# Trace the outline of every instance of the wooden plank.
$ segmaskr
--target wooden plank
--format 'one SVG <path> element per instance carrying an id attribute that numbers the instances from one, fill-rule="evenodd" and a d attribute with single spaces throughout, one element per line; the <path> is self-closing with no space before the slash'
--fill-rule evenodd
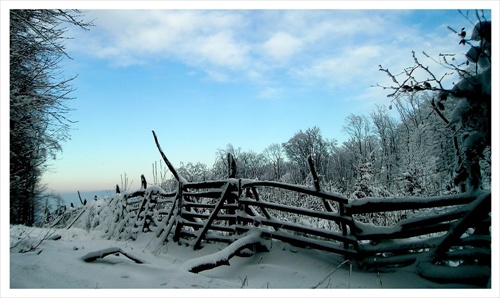
<path id="1" fill-rule="evenodd" d="M 202 208 L 211 209 L 215 208 L 216 205 L 214 204 L 204 203 L 186 202 L 182 205 L 186 208 Z"/>
<path id="2" fill-rule="evenodd" d="M 348 225 L 352 226 L 353 224 L 352 218 L 347 216 L 342 216 L 338 213 L 334 213 L 321 211 L 310 210 L 298 207 L 288 206 L 278 204 L 259 201 L 255 201 L 247 198 L 240 198 L 240 204 L 244 204 L 251 205 L 288 212 L 298 214 L 319 218 L 331 220 L 336 222 L 345 223 Z"/>
<path id="3" fill-rule="evenodd" d="M 83 206 L 82 209 L 80 212 L 74 219 L 66 228 L 66 229 L 70 229 L 73 225 L 81 216 L 86 210 L 85 206 L 84 208 Z"/>
<path id="4" fill-rule="evenodd" d="M 478 194 L 477 192 L 472 192 L 470 193 L 466 193 L 446 196 L 428 197 L 406 197 L 368 198 L 356 200 L 351 202 L 345 206 L 347 213 L 351 215 L 356 214 L 394 211 L 416 209 L 450 206 L 469 204 L 477 198 Z"/>
<path id="5" fill-rule="evenodd" d="M 403 229 L 412 229 L 424 226 L 435 224 L 442 222 L 455 220 L 464 216 L 469 210 L 462 209 L 435 215 L 425 216 L 408 219 L 402 220 L 396 224 Z"/>
<path id="6" fill-rule="evenodd" d="M 257 223 L 269 226 L 293 231 L 323 237 L 341 242 L 352 244 L 357 244 L 357 239 L 352 236 L 344 236 L 340 233 L 335 232 L 322 229 L 312 228 L 301 225 L 278 220 L 269 220 L 262 217 L 258 218 L 248 216 L 238 215 L 238 221 Z"/>
<path id="7" fill-rule="evenodd" d="M 208 191 L 192 192 L 194 191 L 184 192 L 184 196 L 197 197 L 218 198 L 221 196 L 222 191 L 220 190 L 211 190 L 213 191 Z"/>
<path id="8" fill-rule="evenodd" d="M 216 188 L 220 188 L 224 186 L 224 185 L 228 183 L 228 181 L 224 180 L 219 180 L 217 181 L 213 181 L 193 182 L 189 182 L 184 184 L 184 189 L 186 190 L 190 188 L 195 189 L 199 189 Z"/>
<path id="9" fill-rule="evenodd" d="M 385 239 L 380 242 L 376 244 L 368 243 L 370 244 L 359 244 L 359 251 L 360 255 L 374 255 L 378 253 L 384 253 L 384 252 L 400 254 L 405 254 L 410 251 L 417 251 L 423 249 L 429 249 L 435 247 L 439 243 L 443 236 L 436 237 L 421 239 Z"/>
<path id="10" fill-rule="evenodd" d="M 185 216 L 189 216 L 193 218 L 198 218 L 207 219 L 212 215 L 210 214 L 202 214 L 194 212 L 183 212 L 182 214 L 183 218 Z M 232 220 L 236 219 L 236 215 L 222 214 L 218 214 L 215 219 L 218 220 Z"/>
<path id="11" fill-rule="evenodd" d="M 201 208 L 212 209 L 216 207 L 216 204 L 200 203 L 190 202 L 186 202 L 182 205 L 187 209 L 188 208 Z M 233 210 L 239 209 L 239 206 L 236 204 L 223 204 L 225 205 L 221 208 L 226 210 L 231 209 L 235 209 Z"/>
<path id="12" fill-rule="evenodd" d="M 241 188 L 264 186 L 280 188 L 310 195 L 330 200 L 341 203 L 348 203 L 348 198 L 343 195 L 339 193 L 328 192 L 322 191 L 317 191 L 314 189 L 304 186 L 271 181 L 260 181 L 246 180 L 242 180 Z"/>
<path id="13" fill-rule="evenodd" d="M 397 227 L 393 226 L 391 227 L 379 226 L 375 228 L 370 228 L 370 232 L 364 232 L 356 233 L 355 237 L 359 240 L 368 240 L 381 241 L 387 239 L 397 239 L 408 238 L 423 235 L 446 231 L 450 229 L 451 223 L 439 223 L 431 225 L 410 229 L 405 229 L 403 230 Z M 363 229 L 358 222 L 356 227 Z"/>

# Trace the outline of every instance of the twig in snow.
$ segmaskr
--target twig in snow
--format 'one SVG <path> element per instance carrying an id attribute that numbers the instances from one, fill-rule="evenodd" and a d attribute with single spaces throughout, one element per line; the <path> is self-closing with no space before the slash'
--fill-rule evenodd
<path id="1" fill-rule="evenodd" d="M 341 266 L 350 261 L 349 259 L 347 260 L 346 260 L 340 264 L 330 273 L 322 280 L 315 286 L 312 288 L 315 289 L 320 286 L 323 282 L 339 269 Z"/>
<path id="2" fill-rule="evenodd" d="M 246 275 L 245 277 L 242 281 L 241 277 L 239 277 L 242 282 L 241 288 L 245 288 L 243 287 L 248 286 L 248 279 Z"/>
<path id="3" fill-rule="evenodd" d="M 380 276 L 380 274 L 381 273 L 377 272 L 377 280 L 380 287 L 381 288 L 383 288 L 382 283 Z"/>
<path id="4" fill-rule="evenodd" d="M 56 240 L 60 239 L 60 235 L 53 235 L 56 233 L 52 229 L 48 229 L 44 236 L 43 236 L 35 246 L 32 242 L 29 246 L 29 247 L 19 249 L 19 253 L 23 253 L 27 252 L 34 251 L 40 246 L 43 241 L 48 240 Z M 31 230 L 29 233 L 13 246 L 9 248 L 12 249 L 16 247 L 22 242 L 28 238 L 29 238 L 29 235 L 35 230 Z"/>

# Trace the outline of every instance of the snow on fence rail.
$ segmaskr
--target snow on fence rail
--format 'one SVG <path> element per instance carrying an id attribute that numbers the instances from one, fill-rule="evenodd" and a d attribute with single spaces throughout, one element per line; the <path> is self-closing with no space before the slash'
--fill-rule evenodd
<path id="1" fill-rule="evenodd" d="M 235 178 L 235 162 L 228 170 L 228 179 L 213 181 L 189 182 L 180 175 L 164 155 L 154 134 L 159 151 L 177 181 L 177 188 L 171 193 L 157 186 L 147 186 L 145 177 L 141 176 L 141 187 L 138 191 L 121 193 L 117 186 L 117 194 L 106 203 L 94 202 L 83 207 L 82 211 L 69 210 L 55 221 L 55 225 L 79 226 L 89 229 L 102 229 L 106 237 L 118 239 L 135 239 L 139 233 L 153 233 L 159 248 L 166 242 L 174 241 L 200 250 L 206 242 L 221 242 L 230 244 L 250 233 L 258 233 L 261 237 L 279 240 L 298 246 L 319 249 L 343 255 L 367 268 L 378 268 L 409 265 L 419 261 L 422 276 L 432 279 L 443 280 L 440 264 L 451 264 L 458 268 L 460 264 L 479 267 L 479 276 L 475 276 L 474 280 L 485 280 L 491 261 L 491 193 L 482 191 L 434 197 L 367 198 L 351 201 L 341 194 L 321 190 L 312 160 L 307 159 L 314 182 L 312 187 L 277 182 Z M 262 194 L 271 190 L 277 190 L 309 197 L 318 201 L 314 209 L 263 200 Z M 401 216 L 388 221 L 389 215 L 399 211 Z M 227 156 L 230 162 L 233 156 Z M 212 268 L 208 265 L 200 267 Z"/>

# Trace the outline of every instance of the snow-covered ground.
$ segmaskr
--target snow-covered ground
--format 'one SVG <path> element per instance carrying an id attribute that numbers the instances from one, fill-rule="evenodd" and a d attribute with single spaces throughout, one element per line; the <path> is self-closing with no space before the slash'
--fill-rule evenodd
<path id="1" fill-rule="evenodd" d="M 10 273 L 10 290 L 2 289 L 2 296 L 70 297 L 97 296 L 141 297 L 160 296 L 209 296 L 213 297 L 228 296 L 279 296 L 296 297 L 385 296 L 432 296 L 477 297 L 482 296 L 466 285 L 452 284 L 437 284 L 421 278 L 409 267 L 392 272 L 365 272 L 352 267 L 341 256 L 316 250 L 297 248 L 278 241 L 266 241 L 270 252 L 260 252 L 248 257 L 236 256 L 229 260 L 230 265 L 219 267 L 196 274 L 188 272 L 186 264 L 193 263 L 193 259 L 219 252 L 228 246 L 221 244 L 211 244 L 198 251 L 172 242 L 163 247 L 163 251 L 153 251 L 155 237 L 151 234 L 143 234 L 135 241 L 125 241 L 105 240 L 99 231 L 88 232 L 80 228 L 62 229 L 48 229 L 12 226 L 10 230 Z M 122 251 L 88 262 L 83 261 L 86 257 L 99 256 L 114 249 Z M 93 289 L 103 289 L 97 292 Z"/>

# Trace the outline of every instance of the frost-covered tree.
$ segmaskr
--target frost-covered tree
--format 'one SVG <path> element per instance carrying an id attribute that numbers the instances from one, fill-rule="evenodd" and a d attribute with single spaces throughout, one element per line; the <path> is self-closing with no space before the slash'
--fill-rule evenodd
<path id="1" fill-rule="evenodd" d="M 321 134 L 320 128 L 316 127 L 306 129 L 306 131 L 299 130 L 295 135 L 282 145 L 288 159 L 298 171 L 299 176 L 297 181 L 304 181 L 309 173 L 309 167 L 307 164 L 307 157 L 311 156 L 314 164 L 319 175 L 324 175 L 324 166 L 328 156 L 328 144 L 323 138 Z"/>
<path id="2" fill-rule="evenodd" d="M 431 102 L 432 97 L 425 93 L 399 94 L 393 101 L 399 113 L 402 120 L 397 129 L 397 146 L 398 158 L 397 167 L 394 173 L 394 180 L 398 182 L 393 191 L 399 190 L 400 195 L 414 195 L 413 191 L 407 191 L 415 188 L 409 187 L 408 183 L 416 185 L 421 189 L 420 195 L 435 195 L 442 192 L 453 180 L 453 145 L 451 141 L 449 128 L 443 125 L 442 121 L 433 111 Z"/>
<path id="3" fill-rule="evenodd" d="M 366 116 L 362 115 L 357 115 L 351 114 L 346 117 L 345 123 L 343 127 L 343 131 L 347 133 L 352 143 L 355 144 L 355 153 L 359 161 L 363 163 L 369 160 L 372 153 L 375 148 L 374 140 L 372 137 L 372 132 L 371 125 L 369 120 Z"/>
<path id="4" fill-rule="evenodd" d="M 190 162 L 184 165 L 185 164 L 181 162 L 180 166 L 177 170 L 180 175 L 185 178 L 189 181 L 206 181 L 211 179 L 211 173 L 207 166 L 204 164 L 199 162 L 195 164 L 194 164 Z"/>
<path id="5" fill-rule="evenodd" d="M 280 144 L 274 143 L 265 148 L 263 153 L 267 164 L 271 169 L 272 174 L 267 176 L 272 180 L 278 180 L 284 175 L 285 167 L 285 156 L 283 148 Z"/>
<path id="6" fill-rule="evenodd" d="M 395 175 L 400 157 L 399 154 L 397 138 L 397 131 L 398 123 L 396 119 L 388 114 L 388 112 L 386 108 L 378 106 L 376 111 L 371 112 L 370 115 L 374 127 L 374 131 L 377 136 L 379 146 L 376 171 L 380 174 L 380 182 L 385 185 L 388 189 L 392 188 Z"/>
<path id="7" fill-rule="evenodd" d="M 65 51 L 64 42 L 67 29 L 65 25 L 74 25 L 86 30 L 91 24 L 81 21 L 82 14 L 76 10 L 10 10 L 10 161 L 10 211 L 11 223 L 20 223 L 30 225 L 34 224 L 37 201 L 37 197 L 41 192 L 40 178 L 45 169 L 49 160 L 53 159 L 58 152 L 62 150 L 61 143 L 69 138 L 69 129 L 71 122 L 67 117 L 69 109 L 64 103 L 70 99 L 69 95 L 72 90 L 70 83 L 75 78 L 65 78 L 59 66 L 62 59 L 68 57 Z"/>
<path id="8" fill-rule="evenodd" d="M 449 129 L 448 137 L 452 140 L 455 156 L 455 168 L 454 183 L 463 191 L 484 187 L 481 174 L 490 167 L 488 154 L 491 143 L 491 21 L 487 20 L 482 12 L 476 11 L 473 22 L 468 15 L 461 12 L 473 27 L 467 31 L 465 25 L 461 30 L 449 29 L 456 33 L 459 39 L 459 43 L 468 47 L 465 57 L 457 57 L 453 54 L 441 54 L 436 62 L 447 71 L 442 77 L 422 63 L 420 58 L 413 52 L 414 66 L 405 69 L 401 74 L 396 75 L 380 66 L 380 70 L 386 72 L 394 84 L 385 88 L 394 91 L 387 96 L 396 97 L 402 94 L 428 93 L 432 96 L 431 105 L 433 111 Z M 458 81 L 451 86 L 446 85 L 446 80 L 450 74 L 456 74 Z M 424 52 L 424 56 L 433 59 Z"/>

